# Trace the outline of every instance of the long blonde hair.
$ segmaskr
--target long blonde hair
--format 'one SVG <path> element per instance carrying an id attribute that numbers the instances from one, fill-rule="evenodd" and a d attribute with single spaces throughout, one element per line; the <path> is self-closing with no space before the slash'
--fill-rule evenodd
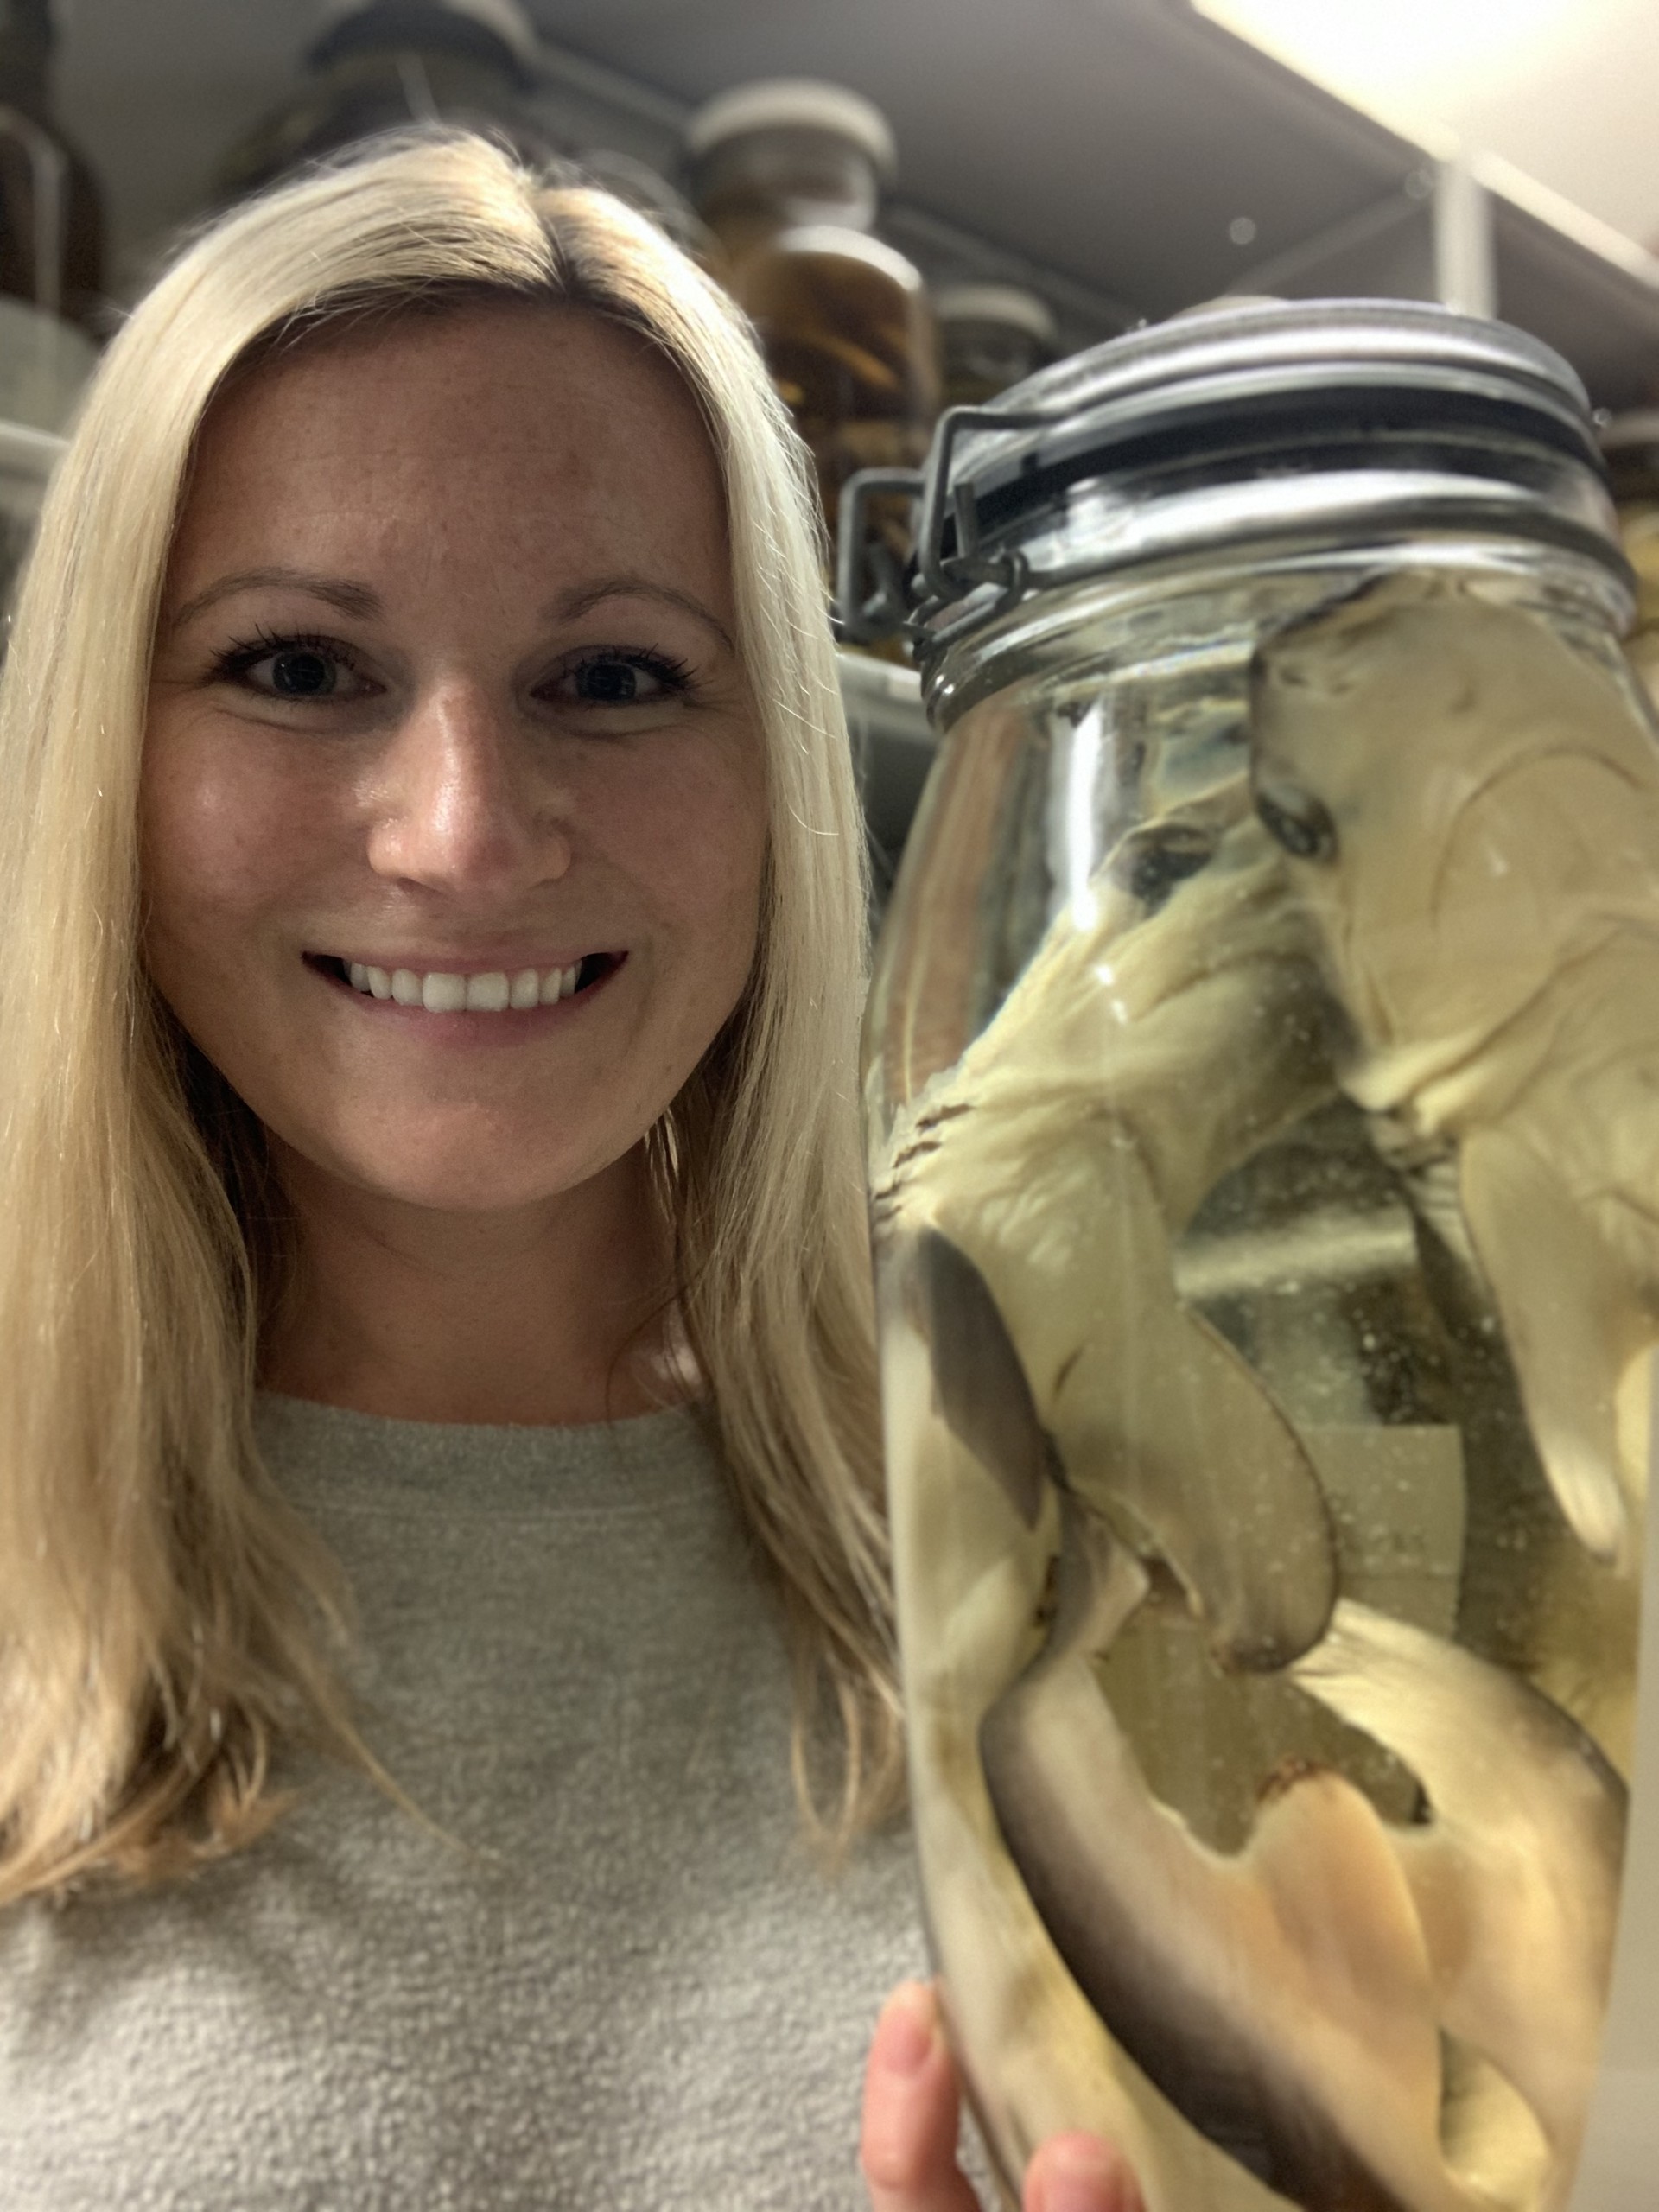
<path id="1" fill-rule="evenodd" d="M 257 1144 L 231 1115 L 206 1116 L 175 1027 L 146 982 L 139 954 L 138 785 L 151 646 L 171 538 L 200 423 L 229 374 L 271 345 L 365 313 L 486 292 L 588 308 L 643 333 L 675 365 L 701 407 L 724 476 L 741 648 L 766 734 L 771 836 L 760 942 L 744 1002 L 652 1140 L 677 1247 L 680 1310 L 740 1505 L 783 1594 L 797 1670 L 797 1786 L 821 1835 L 847 1837 L 893 1799 L 899 1764 L 854 1065 L 863 959 L 863 845 L 825 613 L 807 466 L 743 324 L 716 289 L 648 225 L 601 193 L 548 186 L 478 138 L 429 137 L 307 177 L 238 212 L 198 239 L 132 314 L 100 367 L 43 511 L 0 694 L 0 1903 L 99 1872 L 151 1880 L 249 1840 L 274 1815 L 270 1756 L 283 1738 L 306 1738 L 373 1768 L 341 1681 L 345 1597 L 332 1564 L 260 1469 L 251 1414 L 271 1238 L 259 1201 Z M 826 1709 L 840 1720 L 830 1781 L 815 1757 Z"/>

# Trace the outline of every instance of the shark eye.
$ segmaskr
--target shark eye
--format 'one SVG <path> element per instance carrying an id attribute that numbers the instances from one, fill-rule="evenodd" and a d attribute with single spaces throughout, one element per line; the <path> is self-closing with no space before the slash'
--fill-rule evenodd
<path id="1" fill-rule="evenodd" d="M 1336 826 L 1323 803 L 1295 785 L 1281 785 L 1271 789 L 1258 785 L 1254 795 L 1257 814 L 1272 836 L 1288 852 L 1300 859 L 1324 862 L 1334 861 L 1338 849 Z"/>
<path id="2" fill-rule="evenodd" d="M 1152 823 L 1131 834 L 1116 857 L 1112 873 L 1136 899 L 1154 912 L 1161 909 L 1183 881 L 1200 873 L 1214 857 L 1217 841 L 1214 833 L 1184 823 Z"/>

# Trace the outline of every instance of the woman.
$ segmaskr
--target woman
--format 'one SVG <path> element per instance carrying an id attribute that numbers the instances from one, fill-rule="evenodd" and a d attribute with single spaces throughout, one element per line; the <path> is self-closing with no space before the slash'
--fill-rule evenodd
<path id="1" fill-rule="evenodd" d="M 0 2162 L 8 2207 L 847 2203 L 855 2190 L 845 2106 L 874 1994 L 915 1953 L 903 1855 L 871 1847 L 831 1885 L 794 1851 L 785 1766 L 821 1845 L 845 1845 L 893 1800 L 898 1764 L 851 1063 L 860 987 L 861 850 L 801 464 L 738 321 L 674 250 L 601 195 L 544 191 L 486 145 L 417 143 L 294 185 L 201 238 L 111 346 L 42 518 L 3 684 L 0 1119 Z M 872 2065 L 871 2186 L 892 2210 L 958 2202 L 944 2056 L 908 1989 L 888 2013 Z"/>

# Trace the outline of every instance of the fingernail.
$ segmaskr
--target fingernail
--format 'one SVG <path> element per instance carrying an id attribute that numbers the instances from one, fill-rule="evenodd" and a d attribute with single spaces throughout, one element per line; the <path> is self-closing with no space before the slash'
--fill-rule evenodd
<path id="1" fill-rule="evenodd" d="M 1100 2145 L 1085 2139 L 1054 2144 L 1048 2156 L 1040 2212 L 1116 2212 L 1122 2201 L 1116 2186 L 1119 2177 L 1119 2166 Z"/>
<path id="2" fill-rule="evenodd" d="M 900 1989 L 889 2003 L 881 2024 L 881 2063 L 887 2069 L 899 2075 L 914 2075 L 925 2064 L 935 2047 L 934 2007 L 930 1993 L 918 1984 Z"/>

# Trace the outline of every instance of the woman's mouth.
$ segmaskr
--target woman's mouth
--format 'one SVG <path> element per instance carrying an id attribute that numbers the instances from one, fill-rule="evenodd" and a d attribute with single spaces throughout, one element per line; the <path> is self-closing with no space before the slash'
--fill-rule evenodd
<path id="1" fill-rule="evenodd" d="M 595 951 L 566 966 L 467 972 L 381 966 L 334 955 L 307 954 L 305 962 L 315 970 L 362 996 L 436 1014 L 476 1013 L 508 1014 L 554 1005 L 589 989 L 621 967 L 626 954 Z"/>

